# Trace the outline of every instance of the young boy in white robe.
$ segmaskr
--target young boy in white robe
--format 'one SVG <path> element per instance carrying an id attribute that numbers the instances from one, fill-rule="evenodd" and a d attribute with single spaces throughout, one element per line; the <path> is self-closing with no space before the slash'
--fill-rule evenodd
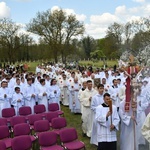
<path id="1" fill-rule="evenodd" d="M 34 112 L 34 105 L 36 104 L 37 98 L 37 92 L 35 91 L 37 91 L 35 87 L 32 83 L 32 78 L 28 78 L 27 80 L 27 84 L 24 90 L 25 105 L 26 106 L 30 106 L 32 111 L 33 114 Z"/>
<path id="2" fill-rule="evenodd" d="M 7 87 L 7 81 L 3 81 L 1 82 L 0 95 L 0 110 L 4 109 L 5 108 L 10 108 L 11 107 L 10 104 L 10 99 L 12 96 L 9 89 Z M 1 110 L 0 113 L 0 118 L 2 115 L 1 114 Z"/>
<path id="3" fill-rule="evenodd" d="M 116 150 L 117 148 L 117 137 L 116 132 L 119 128 L 118 126 L 120 121 L 116 106 L 112 105 L 112 113 L 110 110 L 108 101 L 110 101 L 110 94 L 106 93 L 104 95 L 104 103 L 96 108 L 96 113 L 95 118 L 97 122 L 97 136 L 98 146 L 97 150 Z"/>
<path id="4" fill-rule="evenodd" d="M 45 84 L 45 79 L 41 79 L 40 82 L 41 85 L 37 87 L 38 89 L 38 104 L 43 104 L 45 107 L 46 109 L 46 113 L 48 110 L 48 97 L 49 93 L 48 95 L 48 89 L 46 85 Z"/>
<path id="5" fill-rule="evenodd" d="M 18 114 L 19 116 L 19 108 L 23 106 L 24 105 L 24 101 L 23 96 L 20 91 L 20 88 L 19 87 L 15 87 L 15 92 L 14 92 L 12 97 L 11 106 L 12 104 L 15 110 L 17 116 Z"/>
<path id="6" fill-rule="evenodd" d="M 97 123 L 95 119 L 96 110 L 97 106 L 102 105 L 100 104 L 104 103 L 103 97 L 104 93 L 104 85 L 103 84 L 99 84 L 97 87 L 98 91 L 98 95 L 97 93 L 96 95 L 92 97 L 91 106 L 91 108 L 93 116 L 92 128 L 92 132 L 90 142 L 92 144 L 94 144 L 98 146 L 97 137 Z"/>
<path id="7" fill-rule="evenodd" d="M 58 103 L 60 109 L 60 89 L 58 85 L 57 84 L 56 85 L 57 81 L 56 79 L 52 79 L 51 81 L 51 85 L 49 89 L 49 103 Z"/>

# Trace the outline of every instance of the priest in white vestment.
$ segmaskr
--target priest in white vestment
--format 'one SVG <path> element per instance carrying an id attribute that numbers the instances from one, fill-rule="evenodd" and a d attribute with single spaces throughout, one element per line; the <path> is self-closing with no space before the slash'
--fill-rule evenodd
<path id="1" fill-rule="evenodd" d="M 81 85 L 82 84 L 78 83 L 78 78 L 75 78 L 73 83 L 69 86 L 70 96 L 70 106 L 71 112 L 77 113 L 81 113 L 81 109 L 80 102 L 78 98 L 78 94 L 80 89 L 81 89 Z"/>
<path id="2" fill-rule="evenodd" d="M 94 119 L 92 119 L 92 115 L 91 104 L 92 96 L 96 95 L 98 93 L 97 90 L 96 91 L 93 87 L 92 89 L 93 85 L 91 80 L 88 80 L 87 83 L 87 89 L 85 89 L 82 93 L 81 98 L 83 107 L 82 120 L 83 120 L 82 127 L 83 133 L 84 133 L 89 137 L 91 137 L 92 127 L 92 121 L 90 121 Z"/>
<path id="3" fill-rule="evenodd" d="M 59 82 L 59 86 L 61 91 L 61 99 L 62 103 L 64 106 L 68 106 L 69 104 L 69 91 L 68 90 L 69 84 L 67 80 L 67 78 L 65 74 L 64 75 L 63 73 L 62 78 Z"/>

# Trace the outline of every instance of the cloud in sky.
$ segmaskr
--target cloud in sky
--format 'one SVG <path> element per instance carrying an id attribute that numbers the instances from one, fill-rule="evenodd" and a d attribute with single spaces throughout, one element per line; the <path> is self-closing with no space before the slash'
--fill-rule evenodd
<path id="1" fill-rule="evenodd" d="M 143 5 L 136 7 L 127 8 L 125 5 L 119 6 L 114 10 L 114 13 L 105 12 L 105 13 L 98 15 L 91 15 L 88 19 L 87 16 L 84 14 L 78 14 L 72 9 L 64 9 L 67 13 L 68 14 L 72 14 L 76 15 L 77 19 L 85 22 L 85 27 L 86 31 L 85 34 L 88 35 L 92 36 L 95 38 L 100 38 L 104 37 L 107 29 L 109 25 L 113 24 L 114 22 L 121 23 L 126 23 L 132 20 L 136 20 L 140 19 L 141 15 L 143 17 L 148 17 L 148 16 L 150 13 L 150 5 L 144 5 L 143 3 Z M 51 11 L 57 9 L 61 9 L 57 6 L 53 6 L 55 7 L 52 7 Z M 145 2 L 145 0 L 134 0 L 137 2 Z M 89 19 L 89 21 L 87 24 L 87 20 Z"/>
<path id="2" fill-rule="evenodd" d="M 118 6 L 114 9 L 114 12 L 110 12 L 112 13 L 106 11 L 106 12 L 99 14 L 92 14 L 89 16 L 83 13 L 78 13 L 73 9 L 67 8 L 63 8 L 63 10 L 65 10 L 67 14 L 71 14 L 76 15 L 77 19 L 85 23 L 85 34 L 88 35 L 89 35 L 95 38 L 101 38 L 105 36 L 107 28 L 112 24 L 115 22 L 120 23 L 126 23 L 129 21 L 133 20 L 138 19 L 142 16 L 143 17 L 148 17 L 150 13 L 150 3 L 149 3 L 145 0 L 132 0 L 134 1 L 141 4 L 136 7 L 127 7 L 126 5 L 122 5 Z M 6 4 L 5 2 L 0 2 L 0 18 L 5 17 L 10 17 L 11 13 L 10 9 Z M 51 8 L 51 12 L 57 9 L 61 9 L 62 8 L 58 6 L 54 6 L 52 7 Z M 20 1 L 24 2 L 31 1 L 33 0 L 12 0 L 15 1 Z"/>
<path id="3" fill-rule="evenodd" d="M 0 19 L 5 18 L 9 18 L 10 16 L 10 9 L 6 4 L 5 2 L 0 2 Z"/>
<path id="4" fill-rule="evenodd" d="M 72 14 L 77 16 L 75 17 L 80 21 L 85 21 L 86 19 L 86 15 L 82 14 L 80 14 L 74 13 L 76 12 L 72 9 L 71 9 L 65 8 L 67 9 L 63 9 L 67 14 L 68 15 Z M 60 10 L 61 8 L 57 6 L 53 6 L 51 9 L 51 12 L 55 10 Z"/>
<path id="5" fill-rule="evenodd" d="M 135 2 L 139 3 L 143 3 L 147 0 L 132 0 Z"/>

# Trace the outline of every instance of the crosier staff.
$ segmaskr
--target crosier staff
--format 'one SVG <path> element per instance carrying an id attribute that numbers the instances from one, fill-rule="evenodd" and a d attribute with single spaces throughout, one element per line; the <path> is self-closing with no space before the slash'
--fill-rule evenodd
<path id="1" fill-rule="evenodd" d="M 137 86 L 138 88 L 136 78 L 138 72 L 138 68 L 137 70 L 136 65 L 134 65 L 133 60 L 134 62 L 134 58 L 131 54 L 129 58 L 130 60 L 130 62 L 128 67 L 125 72 L 126 76 L 127 74 L 126 83 L 126 92 L 125 107 L 124 106 L 125 112 L 129 112 L 131 110 L 129 109 L 132 108 L 133 116 L 134 120 L 133 118 L 133 126 L 134 142 L 134 150 L 136 150 L 136 133 L 135 128 L 136 130 L 136 123 L 137 125 L 135 118 L 136 114 L 137 102 L 136 103 L 137 97 Z M 129 106 L 131 105 L 131 107 Z"/>
<path id="2" fill-rule="evenodd" d="M 112 101 L 111 98 L 108 102 L 109 108 L 109 112 L 111 113 L 111 117 L 110 115 L 111 119 L 111 126 L 112 124 Z"/>

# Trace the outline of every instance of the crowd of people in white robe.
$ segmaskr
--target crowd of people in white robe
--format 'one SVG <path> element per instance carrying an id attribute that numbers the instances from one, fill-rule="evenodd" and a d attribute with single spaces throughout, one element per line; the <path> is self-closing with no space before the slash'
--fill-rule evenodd
<path id="1" fill-rule="evenodd" d="M 134 150 L 134 142 L 132 142 L 135 137 L 136 142 L 137 150 L 139 144 L 145 144 L 145 140 L 141 132 L 141 129 L 145 120 L 147 113 L 145 113 L 150 105 L 150 72 L 149 68 L 145 68 L 147 74 L 143 77 L 142 71 L 138 77 L 138 81 L 141 85 L 141 89 L 138 94 L 137 101 L 137 111 L 136 116 L 133 116 L 131 108 L 129 112 L 125 112 L 124 108 L 125 100 L 126 81 L 127 75 L 124 71 L 119 70 L 119 69 L 115 71 L 111 68 L 105 70 L 97 69 L 89 75 L 88 70 L 84 70 L 82 73 L 78 70 L 72 70 L 66 69 L 57 65 L 49 65 L 45 67 L 38 65 L 36 69 L 35 73 L 24 72 L 19 74 L 15 72 L 11 75 L 7 75 L 2 72 L 1 74 L 0 101 L 0 111 L 4 108 L 14 107 L 17 115 L 20 107 L 24 106 L 30 106 L 33 114 L 33 109 L 34 105 L 39 104 L 44 104 L 46 108 L 46 111 L 48 111 L 48 103 L 56 103 L 68 106 L 72 113 L 81 113 L 82 127 L 83 134 L 90 137 L 90 143 L 93 144 L 98 145 L 99 150 L 101 150 L 99 143 L 101 146 L 103 142 L 109 143 L 117 141 L 117 137 L 116 132 L 120 129 L 120 150 Z M 112 114 L 110 114 L 109 109 L 107 102 L 108 96 L 113 100 Z M 100 79 L 101 84 L 96 87 L 94 83 L 95 79 Z M 136 138 L 133 132 L 133 124 L 136 120 Z M 119 126 L 120 120 L 121 122 L 121 126 Z M 1 111 L 0 116 L 1 118 Z"/>

